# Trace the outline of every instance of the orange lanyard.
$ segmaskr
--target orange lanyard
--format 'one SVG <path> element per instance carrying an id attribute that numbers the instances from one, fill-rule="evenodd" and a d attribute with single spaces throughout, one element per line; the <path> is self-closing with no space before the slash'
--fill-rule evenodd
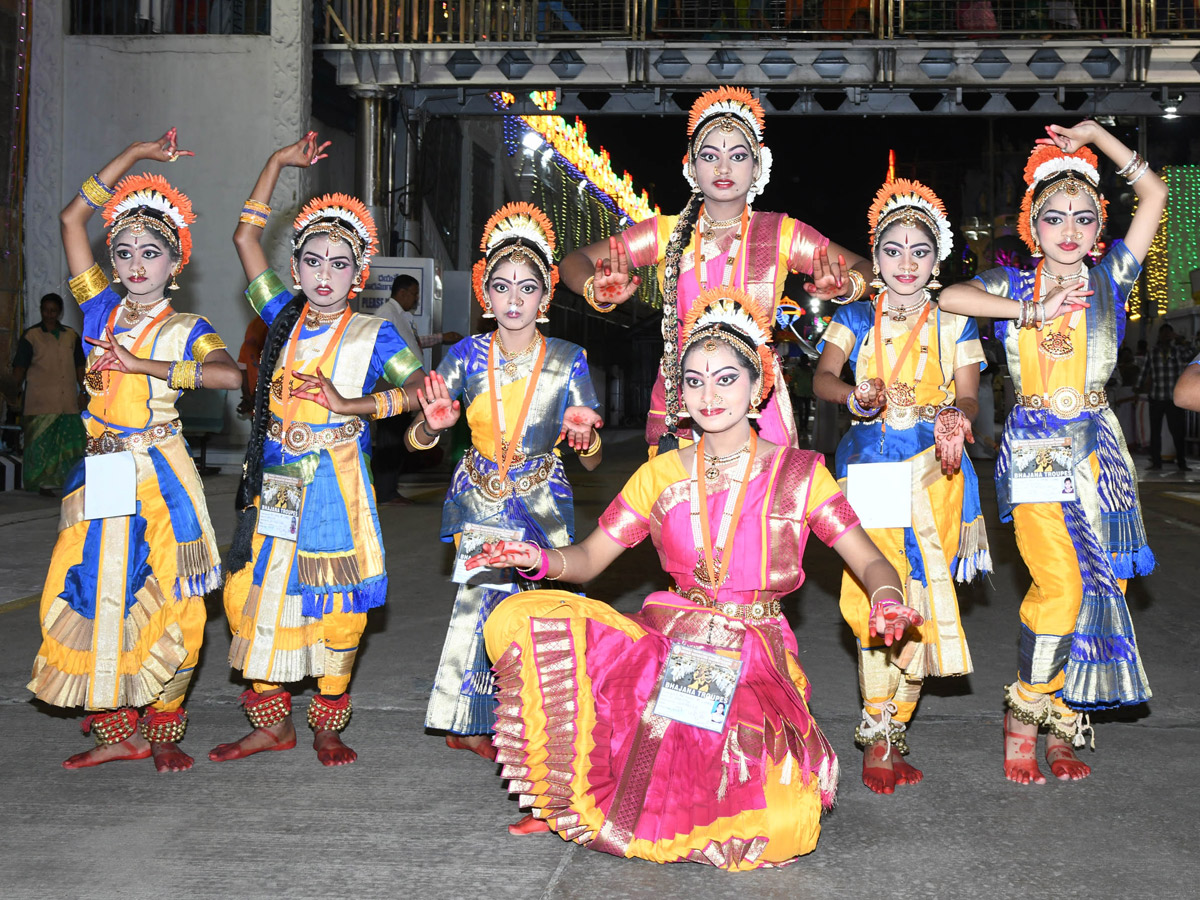
<path id="1" fill-rule="evenodd" d="M 489 345 L 487 364 L 489 389 L 491 401 L 493 440 L 493 451 L 496 456 L 499 479 L 503 482 L 522 441 L 525 423 L 543 366 L 546 352 L 546 341 L 542 340 L 525 392 L 521 411 L 512 431 L 512 438 L 506 443 L 504 430 L 500 424 L 502 402 L 495 376 L 495 350 L 498 339 L 498 332 L 494 332 Z"/>
<path id="2" fill-rule="evenodd" d="M 882 312 L 884 304 L 883 296 L 876 303 L 874 330 L 876 343 L 875 352 L 878 378 L 885 383 L 885 393 L 889 391 L 899 376 L 904 361 L 912 349 L 918 336 L 929 316 L 932 304 L 926 303 L 898 357 L 894 368 L 889 379 L 886 369 L 887 364 L 885 360 L 886 350 L 882 333 Z"/>
<path id="3" fill-rule="evenodd" d="M 713 538 L 711 531 L 707 503 L 707 491 L 703 472 L 704 454 L 704 440 L 703 435 L 694 447 L 700 464 L 695 466 L 696 474 L 697 492 L 703 550 L 707 576 L 715 594 L 723 575 L 727 570 L 731 558 L 735 535 L 748 489 L 750 469 L 756 456 L 757 434 L 752 428 L 749 446 L 749 460 L 739 488 L 724 545 L 720 562 L 714 566 Z"/>
<path id="4" fill-rule="evenodd" d="M 744 244 L 750 219 L 750 206 L 745 206 L 742 214 L 739 234 L 727 252 L 721 287 L 729 287 L 732 283 L 732 276 L 737 267 L 737 263 L 740 258 L 742 245 Z M 707 288 L 707 273 L 701 252 L 702 236 L 697 229 L 694 245 L 694 270 L 701 292 Z M 705 211 L 702 204 L 701 215 Z"/>
<path id="5" fill-rule="evenodd" d="M 148 323 L 128 349 L 131 354 L 135 356 L 149 336 L 165 318 L 173 312 L 169 303 L 155 318 Z M 125 373 L 112 370 L 104 370 L 104 397 L 103 412 L 105 425 L 107 428 L 109 401 L 110 393 L 115 393 Z M 115 329 L 115 324 L 123 306 L 117 305 L 110 314 L 105 331 L 111 333 L 115 343 L 118 336 Z"/>
<path id="6" fill-rule="evenodd" d="M 292 396 L 292 382 L 295 369 L 295 356 L 310 308 L 307 300 L 296 326 L 296 332 L 289 340 L 285 357 L 282 375 L 283 380 L 281 396 L 282 414 L 282 428 L 281 435 L 287 435 L 295 409 L 300 402 Z M 347 304 L 316 366 L 316 370 L 320 370 L 323 365 L 338 346 L 351 317 L 351 308 Z"/>

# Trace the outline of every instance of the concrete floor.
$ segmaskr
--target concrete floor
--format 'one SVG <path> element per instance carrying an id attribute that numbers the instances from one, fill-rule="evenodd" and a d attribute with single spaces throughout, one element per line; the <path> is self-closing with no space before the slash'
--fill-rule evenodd
<path id="1" fill-rule="evenodd" d="M 382 518 L 392 582 L 388 606 L 373 613 L 353 684 L 356 713 L 345 738 L 361 755 L 355 766 L 325 770 L 307 745 L 219 766 L 205 759 L 207 749 L 248 730 L 236 701 L 242 686 L 226 668 L 228 637 L 218 598 L 211 598 L 207 646 L 188 704 L 192 719 L 184 747 L 200 760 L 188 773 L 158 776 L 149 761 L 117 763 L 86 771 L 64 772 L 59 761 L 88 746 L 76 714 L 64 715 L 32 703 L 24 687 L 39 640 L 36 601 L 57 527 L 57 505 L 42 498 L 0 493 L 0 627 L 6 651 L 0 659 L 0 729 L 8 752 L 0 756 L 4 824 L 0 834 L 0 896 L 7 898 L 256 898 L 393 897 L 696 898 L 924 897 L 928 898 L 1195 897 L 1200 883 L 1200 799 L 1193 765 L 1200 697 L 1195 602 L 1200 484 L 1177 481 L 1169 471 L 1142 484 L 1147 525 L 1160 561 L 1159 571 L 1130 588 L 1130 603 L 1155 697 L 1146 708 L 1100 716 L 1093 777 L 1081 783 L 1025 787 L 1007 783 L 1001 771 L 1001 687 L 1016 670 L 1017 605 L 1028 581 L 1008 527 L 996 523 L 994 506 L 985 497 L 997 570 L 987 584 L 964 589 L 961 600 L 977 671 L 969 677 L 931 683 L 911 733 L 912 762 L 925 771 L 924 783 L 884 798 L 861 786 L 852 734 L 859 708 L 851 644 L 835 603 L 841 569 L 835 555 L 814 541 L 806 560 L 808 583 L 786 606 L 814 692 L 813 711 L 842 759 L 841 792 L 816 851 L 789 868 L 733 876 L 693 864 L 666 866 L 617 859 L 546 836 L 513 839 L 503 828 L 520 814 L 490 764 L 422 732 L 423 714 L 454 592 L 447 580 L 450 553 L 435 541 L 443 489 L 433 475 L 406 485 L 413 507 L 384 507 Z M 584 534 L 639 461 L 640 442 L 607 436 L 605 463 L 592 475 L 570 464 Z M 662 578 L 648 544 L 631 552 L 587 590 L 629 612 Z M 232 535 L 233 477 L 207 478 L 209 502 L 221 544 Z M 990 495 L 990 471 L 977 462 L 985 492 Z"/>

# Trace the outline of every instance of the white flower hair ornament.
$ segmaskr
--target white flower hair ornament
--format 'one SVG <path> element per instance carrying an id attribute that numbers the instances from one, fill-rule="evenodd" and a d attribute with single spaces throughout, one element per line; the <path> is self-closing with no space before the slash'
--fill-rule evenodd
<path id="1" fill-rule="evenodd" d="M 911 226 L 919 222 L 931 231 L 937 244 L 938 261 L 945 261 L 953 250 L 953 234 L 944 205 L 938 196 L 929 188 L 920 182 L 906 179 L 897 179 L 882 185 L 868 213 L 872 251 L 881 235 L 890 226 L 897 223 Z"/>

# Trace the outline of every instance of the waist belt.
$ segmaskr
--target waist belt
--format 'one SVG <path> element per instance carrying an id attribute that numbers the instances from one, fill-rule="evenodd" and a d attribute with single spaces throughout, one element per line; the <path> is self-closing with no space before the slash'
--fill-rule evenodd
<path id="1" fill-rule="evenodd" d="M 912 428 L 919 422 L 934 422 L 938 414 L 947 407 L 934 404 L 914 405 L 895 405 L 889 402 L 881 415 L 883 421 L 890 427 L 896 430 L 904 430 Z M 852 417 L 851 424 L 856 426 L 872 424 L 879 421 L 879 417 L 860 419 Z"/>
<path id="2" fill-rule="evenodd" d="M 542 462 L 532 471 L 516 476 L 510 474 L 502 481 L 498 471 L 489 473 L 482 471 L 477 465 L 477 451 L 471 450 L 464 458 L 464 465 L 470 482 L 491 499 L 495 501 L 503 500 L 511 495 L 520 496 L 527 494 L 535 487 L 548 479 L 554 468 L 555 458 L 552 453 L 545 455 Z"/>
<path id="3" fill-rule="evenodd" d="M 126 434 L 106 430 L 98 437 L 86 437 L 86 455 L 91 456 L 145 449 L 152 445 L 164 442 L 180 433 L 182 425 L 178 419 L 167 423 L 156 425 L 142 431 Z"/>
<path id="4" fill-rule="evenodd" d="M 695 587 L 685 590 L 677 586 L 672 586 L 671 591 L 698 605 L 719 611 L 727 616 L 754 621 L 758 621 L 766 618 L 782 616 L 782 605 L 780 600 L 760 600 L 746 605 L 730 601 L 724 602 L 716 600 L 701 588 Z"/>
<path id="5" fill-rule="evenodd" d="M 274 418 L 269 426 L 268 437 L 281 445 L 292 455 L 299 455 L 315 449 L 326 449 L 335 445 L 358 439 L 364 427 L 364 421 L 357 417 L 335 426 L 316 428 L 305 422 L 292 422 L 284 434 L 282 422 Z"/>
<path id="6" fill-rule="evenodd" d="M 1031 409 L 1040 410 L 1047 409 L 1059 418 L 1074 418 L 1080 411 L 1106 408 L 1108 404 L 1105 390 L 1097 390 L 1082 392 L 1067 386 L 1056 389 L 1052 394 L 1025 394 L 1017 393 L 1015 398 L 1018 405 Z"/>

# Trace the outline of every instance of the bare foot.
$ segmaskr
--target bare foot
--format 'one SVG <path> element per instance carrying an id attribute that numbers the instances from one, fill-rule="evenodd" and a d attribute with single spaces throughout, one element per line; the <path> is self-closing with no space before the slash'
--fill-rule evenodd
<path id="1" fill-rule="evenodd" d="M 1074 749 L 1070 744 L 1051 732 L 1047 737 L 1046 754 L 1046 759 L 1054 776 L 1060 780 L 1081 780 L 1089 776 L 1091 772 L 1090 767 L 1078 759 Z"/>
<path id="2" fill-rule="evenodd" d="M 1005 754 L 1004 771 L 1007 779 L 1020 784 L 1045 784 L 1045 777 L 1038 767 L 1036 759 L 1038 728 L 1037 724 L 1027 724 L 1017 719 L 1010 710 L 1006 712 L 1004 725 L 1005 741 Z"/>
<path id="3" fill-rule="evenodd" d="M 91 767 L 115 760 L 140 760 L 151 756 L 151 744 L 140 734 L 136 733 L 126 740 L 118 743 L 99 745 L 89 750 L 74 755 L 63 761 L 62 766 L 68 769 L 77 769 Z"/>
<path id="4" fill-rule="evenodd" d="M 211 761 L 228 761 L 241 759 L 260 752 L 290 750 L 296 746 L 296 733 L 290 717 L 275 725 L 265 728 L 256 728 L 247 735 L 235 742 L 218 745 L 207 755 Z"/>
<path id="5" fill-rule="evenodd" d="M 318 759 L 324 766 L 339 766 L 354 763 L 358 754 L 342 742 L 339 732 L 332 730 L 321 730 L 314 733 L 313 746 L 317 753 Z"/>
<path id="6" fill-rule="evenodd" d="M 158 772 L 178 772 L 190 769 L 194 764 L 194 759 L 179 749 L 178 745 L 172 742 L 151 743 L 151 750 L 156 768 Z"/>
<path id="7" fill-rule="evenodd" d="M 886 741 L 874 741 L 866 746 L 863 751 L 863 761 L 862 778 L 864 785 L 874 792 L 881 794 L 893 794 L 897 780 L 893 761 L 898 757 L 898 753 L 888 754 L 889 747 Z"/>
<path id="8" fill-rule="evenodd" d="M 507 829 L 509 833 L 515 836 L 525 836 L 537 834 L 547 833 L 551 830 L 547 822 L 541 819 L 535 818 L 532 814 L 528 814 L 514 824 L 508 825 Z"/>
<path id="9" fill-rule="evenodd" d="M 923 779 L 923 772 L 911 765 L 901 756 L 899 756 L 894 752 L 892 756 L 893 768 L 895 776 L 895 783 L 898 785 L 914 785 L 920 783 Z"/>
<path id="10" fill-rule="evenodd" d="M 494 761 L 496 757 L 496 752 L 491 740 L 491 736 L 486 734 L 480 735 L 469 735 L 447 734 L 445 740 L 448 747 L 452 749 L 467 749 L 490 761 Z"/>

